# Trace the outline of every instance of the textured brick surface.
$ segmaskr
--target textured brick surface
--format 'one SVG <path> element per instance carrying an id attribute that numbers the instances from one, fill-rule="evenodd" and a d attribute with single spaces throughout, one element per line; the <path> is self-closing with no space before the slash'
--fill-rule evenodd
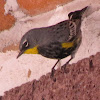
<path id="1" fill-rule="evenodd" d="M 4 52 L 13 50 L 15 51 L 19 49 L 19 45 L 18 44 L 16 45 L 13 44 L 8 46 L 4 48 L 3 48 L 2 52 L 6 53 Z"/>
<path id="2" fill-rule="evenodd" d="M 39 14 L 44 12 L 49 11 L 57 7 L 57 5 L 59 5 L 67 3 L 73 0 L 17 0 L 19 5 L 23 10 L 23 11 L 32 15 L 34 15 Z"/>
<path id="3" fill-rule="evenodd" d="M 100 53 L 98 53 L 94 56 L 92 56 L 89 58 L 84 59 L 75 64 L 69 65 L 68 65 L 66 69 L 66 73 L 65 73 L 59 69 L 55 72 L 55 77 L 54 75 L 55 81 L 54 81 L 50 78 L 50 74 L 49 72 L 46 76 L 42 76 L 39 81 L 34 80 L 31 82 L 26 83 L 19 87 L 14 88 L 9 91 L 5 92 L 5 95 L 0 99 L 3 100 L 100 100 Z"/>
<path id="4" fill-rule="evenodd" d="M 9 14 L 5 15 L 4 14 L 4 4 L 5 4 L 4 0 L 0 0 L 0 31 L 11 28 L 15 22 L 15 21 L 14 17 Z"/>

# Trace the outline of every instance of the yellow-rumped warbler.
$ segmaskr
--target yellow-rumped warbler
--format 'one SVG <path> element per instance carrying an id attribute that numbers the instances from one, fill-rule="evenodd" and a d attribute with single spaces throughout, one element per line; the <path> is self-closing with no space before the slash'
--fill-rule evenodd
<path id="1" fill-rule="evenodd" d="M 54 66 L 53 66 L 51 75 L 53 76 L 54 72 L 54 69 L 57 63 L 62 59 L 70 55 L 71 55 L 71 58 L 65 63 L 67 64 L 73 59 L 77 50 L 80 45 L 82 39 L 81 30 L 81 25 L 82 15 L 87 8 L 86 6 L 85 8 L 84 8 L 80 10 L 75 11 L 68 14 L 69 20 L 66 20 L 51 26 L 47 27 L 37 28 L 29 30 L 22 38 L 20 42 L 20 47 L 19 45 L 20 52 L 17 58 L 23 54 L 40 54 L 45 57 L 54 59 L 58 59 L 58 60 Z"/>

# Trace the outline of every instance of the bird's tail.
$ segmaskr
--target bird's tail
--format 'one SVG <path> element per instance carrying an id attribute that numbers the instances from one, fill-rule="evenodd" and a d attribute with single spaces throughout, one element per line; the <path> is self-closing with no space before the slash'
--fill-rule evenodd
<path id="1" fill-rule="evenodd" d="M 81 19 L 82 16 L 85 11 L 87 10 L 88 6 L 84 7 L 83 9 L 72 12 L 69 13 L 68 16 L 70 20 Z"/>

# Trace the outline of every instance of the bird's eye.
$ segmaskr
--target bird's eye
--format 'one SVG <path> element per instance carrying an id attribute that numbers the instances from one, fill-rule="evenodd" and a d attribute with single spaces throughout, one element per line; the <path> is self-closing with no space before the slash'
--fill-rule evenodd
<path id="1" fill-rule="evenodd" d="M 26 48 L 30 45 L 29 44 L 27 40 L 26 39 L 23 43 L 23 47 Z"/>

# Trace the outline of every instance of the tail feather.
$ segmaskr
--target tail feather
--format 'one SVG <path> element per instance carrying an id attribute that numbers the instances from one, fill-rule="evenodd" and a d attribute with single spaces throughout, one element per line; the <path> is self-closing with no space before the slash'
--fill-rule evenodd
<path id="1" fill-rule="evenodd" d="M 69 13 L 68 16 L 70 20 L 75 19 L 81 19 L 82 16 L 85 11 L 87 10 L 88 6 L 84 7 L 83 9 L 72 12 Z"/>

